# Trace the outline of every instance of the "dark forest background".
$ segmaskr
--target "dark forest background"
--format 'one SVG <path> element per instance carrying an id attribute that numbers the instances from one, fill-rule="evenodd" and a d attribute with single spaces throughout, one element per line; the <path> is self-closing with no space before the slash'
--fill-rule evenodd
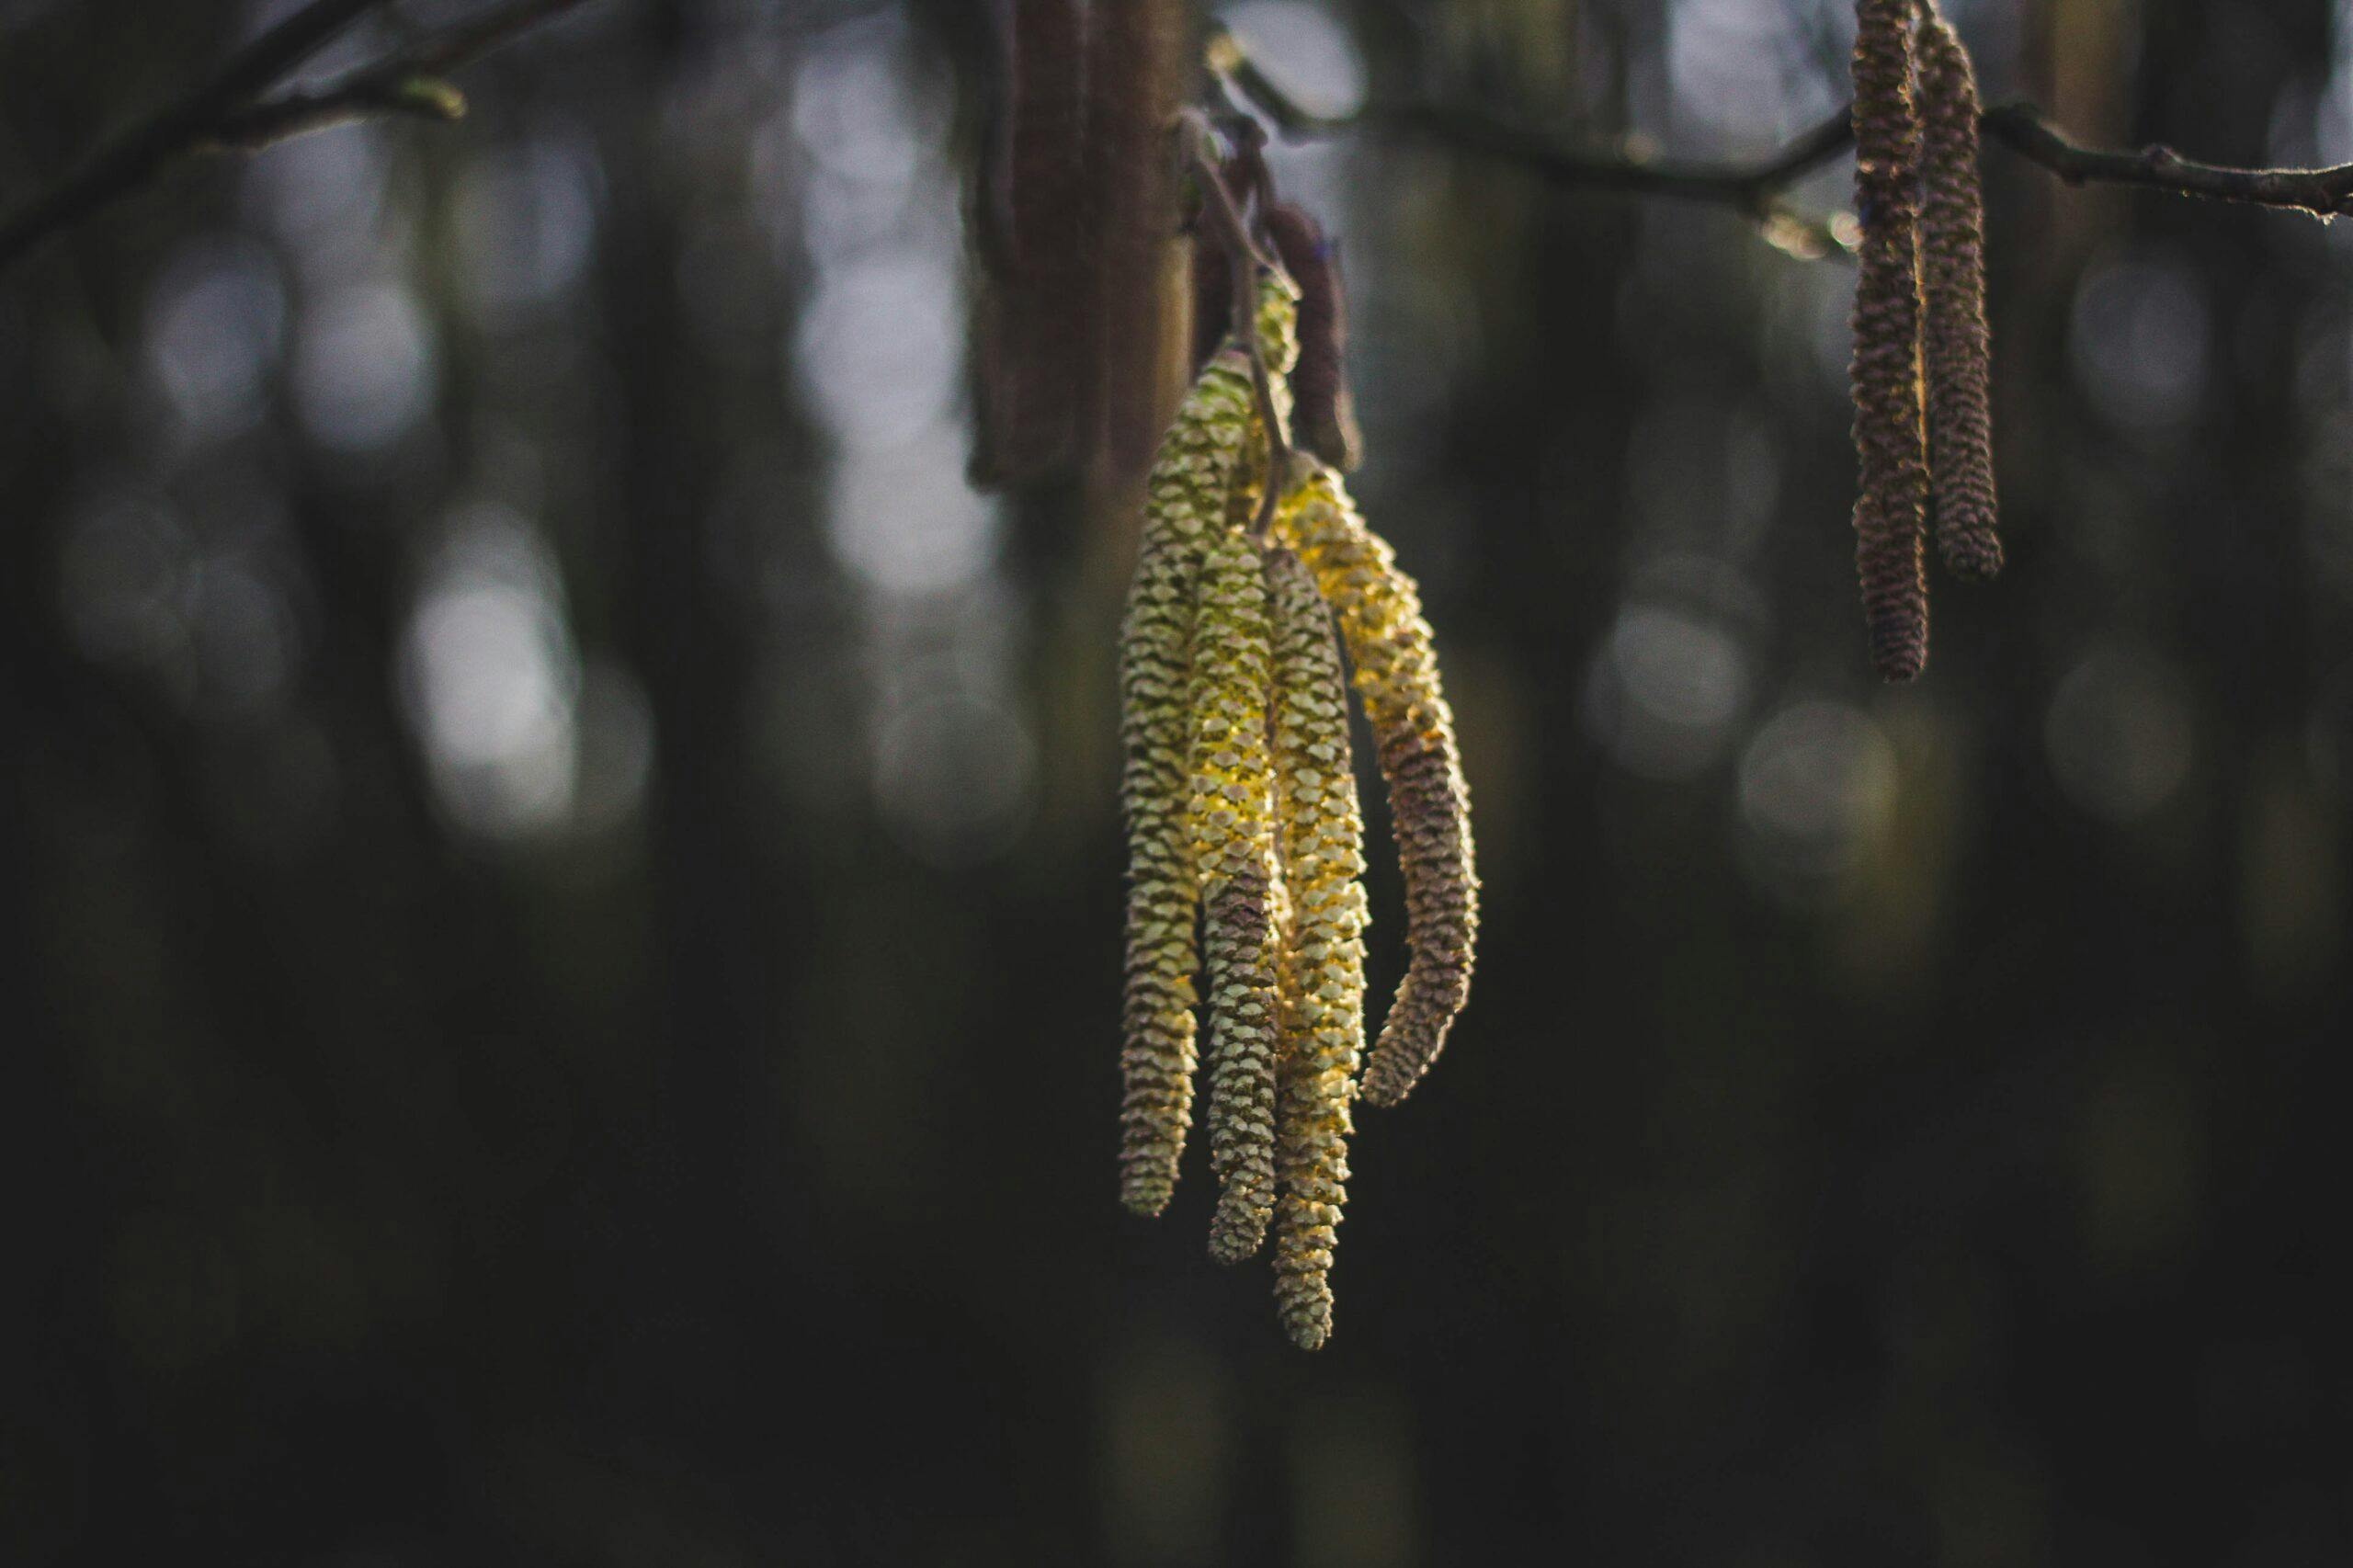
<path id="1" fill-rule="evenodd" d="M 1345 241 L 1369 460 L 1356 489 L 1424 586 L 1459 710 L 1488 892 L 1479 980 L 1446 1059 L 1405 1108 L 1361 1113 L 1332 1346 L 1311 1358 L 1281 1339 L 1264 1267 L 1209 1264 L 1205 1167 L 1157 1223 L 1114 1201 L 1120 865 L 1112 647 L 1132 515 L 970 489 L 968 189 L 995 74 L 983 6 L 609 0 L 471 68 L 462 125 L 364 124 L 174 172 L 0 278 L 0 1562 L 10 1563 L 2314 1563 L 2353 1556 L 2342 1056 L 2353 1018 L 2346 878 L 2353 722 L 2353 241 L 2304 217 L 2060 184 L 1988 149 L 1997 435 L 2011 567 L 1990 587 L 1938 586 L 1930 672 L 1904 690 L 1871 679 L 1852 576 L 1846 325 L 1852 267 L 1785 255 L 1730 210 L 1552 189 L 1453 154 L 1364 138 L 1276 151 L 1277 177 Z M 1269 72 L 1322 105 L 1426 93 L 1579 138 L 1630 132 L 1692 156 L 1758 154 L 1842 103 L 1850 16 L 1836 0 L 1253 1 L 1223 11 Z M 2256 164 L 2353 161 L 2353 14 L 2325 0 L 1956 2 L 1990 99 L 2027 95 L 2081 139 Z M 209 1 L 0 0 L 0 195 L 21 195 L 286 7 Z M 1377 992 L 1397 972 L 1398 889 L 1373 880 Z M 313 62 L 328 73 L 398 41 L 379 18 Z M 1849 199 L 1837 164 L 1791 193 L 1823 215 Z"/>

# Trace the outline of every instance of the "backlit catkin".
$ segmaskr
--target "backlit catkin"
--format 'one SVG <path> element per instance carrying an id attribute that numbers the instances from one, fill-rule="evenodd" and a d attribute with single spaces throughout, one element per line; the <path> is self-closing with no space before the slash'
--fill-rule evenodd
<path id="1" fill-rule="evenodd" d="M 1285 272 L 1253 252 L 1255 357 L 1232 335 L 1204 365 L 1150 476 L 1144 537 L 1122 639 L 1124 795 L 1131 845 L 1121 1190 L 1131 1209 L 1157 1213 L 1171 1197 L 1191 1115 L 1196 957 L 1205 971 L 1210 1161 L 1220 1185 L 1209 1250 L 1223 1263 L 1251 1256 L 1273 1231 L 1278 1312 L 1294 1343 L 1313 1349 L 1332 1332 L 1330 1274 L 1346 1189 L 1353 1099 L 1399 1100 L 1435 1059 L 1466 995 L 1477 920 L 1467 791 L 1416 587 L 1358 517 L 1334 469 L 1289 449 L 1290 373 L 1299 352 L 1301 293 Z M 1365 851 L 1353 768 L 1343 643 L 1381 758 L 1406 891 L 1408 967 L 1369 1063 L 1365 1048 Z"/>
<path id="2" fill-rule="evenodd" d="M 1122 793 L 1130 850 L 1123 1015 L 1121 1200 L 1138 1213 L 1158 1213 L 1171 1196 L 1190 1118 L 1194 1065 L 1195 878 L 1188 820 L 1192 736 L 1190 674 L 1196 583 L 1213 530 L 1221 530 L 1237 459 L 1251 425 L 1254 396 L 1247 362 L 1230 351 L 1211 361 L 1182 404 L 1149 476 L 1142 540 L 1121 635 Z"/>
<path id="3" fill-rule="evenodd" d="M 1401 1101 L 1433 1063 L 1467 997 L 1477 927 L 1477 883 L 1467 788 L 1428 626 L 1413 580 L 1396 567 L 1392 551 L 1358 517 L 1336 472 L 1312 461 L 1275 519 L 1279 539 L 1300 553 L 1336 613 L 1387 785 L 1406 897 L 1408 964 L 1365 1072 L 1361 1092 L 1375 1105 Z"/>
<path id="4" fill-rule="evenodd" d="M 1222 529 L 1211 544 L 1199 574 L 1190 701 L 1192 734 L 1189 823 L 1203 895 L 1211 1035 L 1209 1110 L 1211 1164 L 1222 1188 L 1211 1227 L 1211 1254 L 1222 1262 L 1235 1262 L 1258 1249 L 1273 1210 L 1276 1052 L 1279 1020 L 1275 992 L 1276 937 L 1269 904 L 1274 870 L 1273 785 L 1268 744 L 1271 657 L 1267 596 L 1257 545 L 1243 533 Z"/>
<path id="5" fill-rule="evenodd" d="M 1905 681 L 1919 675 L 1927 657 L 1927 609 L 1923 556 L 1927 476 L 1919 357 L 1920 309 L 1916 246 L 1920 128 L 1912 91 L 1912 0 L 1859 0 L 1852 69 L 1857 199 L 1863 232 L 1853 323 L 1852 385 L 1861 486 L 1855 511 L 1859 568 L 1874 662 L 1884 678 Z"/>
<path id="6" fill-rule="evenodd" d="M 1279 846 L 1289 923 L 1279 979 L 1283 1028 L 1279 1073 L 1278 1169 L 1279 1187 L 1274 1256 L 1278 1305 L 1287 1334 L 1303 1348 L 1319 1348 L 1330 1333 L 1333 1304 L 1329 1276 L 1345 1194 L 1351 1099 L 1363 1044 L 1365 896 L 1362 827 L 1351 763 L 1346 684 L 1329 612 L 1307 568 L 1287 549 L 1267 554 L 1267 572 L 1273 596 L 1275 688 L 1273 727 Z"/>
<path id="7" fill-rule="evenodd" d="M 1299 357 L 1300 290 L 1279 268 L 1261 267 L 1258 272 L 1256 310 L 1254 324 L 1258 349 L 1270 377 L 1269 397 L 1279 426 L 1279 434 L 1287 446 L 1293 396 L 1287 378 Z M 1239 529 L 1254 527 L 1267 479 L 1269 450 L 1263 421 L 1254 401 L 1233 485 L 1229 494 L 1226 515 L 1230 524 Z"/>
<path id="8" fill-rule="evenodd" d="M 1979 171 L 1979 96 L 1968 52 L 1949 22 L 1930 10 L 1918 39 L 1918 93 L 1922 125 L 1923 200 L 1919 222 L 1925 312 L 1922 349 L 1927 376 L 1937 546 L 1946 567 L 1959 576 L 1983 579 L 1997 574 L 2004 559 L 1998 536 L 1990 428 L 1990 342 L 1985 312 L 1983 195 Z"/>

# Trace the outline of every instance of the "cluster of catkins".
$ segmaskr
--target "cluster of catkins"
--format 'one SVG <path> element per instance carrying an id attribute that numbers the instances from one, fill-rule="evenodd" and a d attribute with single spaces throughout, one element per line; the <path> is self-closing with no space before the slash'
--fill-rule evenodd
<path id="1" fill-rule="evenodd" d="M 1123 1039 L 1122 1201 L 1137 1213 L 1158 1214 L 1171 1197 L 1193 1111 L 1197 969 L 1203 971 L 1208 1032 L 1207 1118 L 1211 1165 L 1222 1187 L 1210 1236 L 1211 1256 L 1231 1263 L 1255 1254 L 1273 1230 L 1277 1302 L 1287 1332 L 1303 1348 L 1322 1346 L 1331 1330 L 1330 1267 L 1345 1189 L 1353 1099 L 1395 1104 L 1427 1071 L 1468 993 L 1477 896 L 1466 787 L 1427 623 L 1413 583 L 1354 509 L 1336 470 L 1270 440 L 1261 423 L 1248 354 L 1231 339 L 1209 358 L 1165 438 L 1149 478 L 1142 546 L 1122 634 L 1123 791 L 1130 850 Z M 1407 901 L 1409 967 L 1368 1062 L 1364 1051 L 1365 862 L 1336 624 L 1386 778 Z M 1299 329 L 1299 290 L 1278 267 L 1259 266 L 1255 328 L 1278 420 L 1287 419 Z M 1267 483 L 1279 487 L 1266 534 L 1256 532 Z"/>
<path id="2" fill-rule="evenodd" d="M 1983 203 L 1978 169 L 1978 95 L 1970 60 L 1957 35 L 1929 0 L 1859 0 L 1853 73 L 1858 210 L 1862 229 L 1851 372 L 1861 485 L 1855 514 L 1859 567 L 1874 663 L 1885 679 L 1909 680 L 1922 672 L 1928 650 L 1925 547 L 1932 489 L 1937 546 L 1947 569 L 1962 578 L 1990 578 L 1999 568 L 1989 416 L 1989 342 L 1984 307 Z"/>

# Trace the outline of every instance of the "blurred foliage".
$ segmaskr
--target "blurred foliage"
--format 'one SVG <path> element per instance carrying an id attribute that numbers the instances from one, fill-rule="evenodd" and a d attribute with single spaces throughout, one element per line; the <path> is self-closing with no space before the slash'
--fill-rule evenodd
<path id="1" fill-rule="evenodd" d="M 1559 193 L 1441 155 L 1370 144 L 1276 150 L 1277 176 L 1347 244 L 1367 461 L 1357 492 L 1423 584 L 1456 694 L 1489 885 L 1473 1004 L 1408 1116 L 1364 1116 L 1331 1346 L 1303 1358 L 1268 1323 L 1263 1274 L 1201 1267 L 1202 1174 L 1158 1226 L 1115 1204 L 1118 873 L 1111 641 L 1132 517 L 966 487 L 964 184 L 989 97 L 990 29 L 968 6 L 660 0 L 594 6 L 468 73 L 463 125 L 363 124 L 176 173 L 0 280 L 0 722 L 6 729 L 0 1000 L 13 1262 L 0 1294 L 0 1562 L 1471 1562 L 1570 1541 L 1603 1562 L 2297 1562 L 2347 1555 L 2344 1293 L 2326 1263 L 2344 1160 L 2324 1064 L 2348 1036 L 2345 824 L 2353 779 L 2353 241 L 2303 219 L 2059 185 L 1989 153 L 1997 433 L 2011 569 L 1992 587 L 1941 589 L 1929 675 L 1902 693 L 1871 683 L 1852 585 L 1845 323 L 1852 270 L 1777 251 L 1728 213 Z M 1626 131 L 1693 155 L 1756 153 L 1842 101 L 1847 14 L 1831 0 L 1252 0 L 1226 15 L 1302 95 L 1437 91 L 1571 133 Z M 1991 99 L 2024 93 L 2085 139 L 2288 164 L 2353 161 L 2353 17 L 2328 2 L 1955 4 Z M 226 1 L 0 0 L 0 189 L 21 193 L 277 9 Z M 1376 874 L 1373 989 L 1394 983 L 1398 889 Z M 324 74 L 392 40 L 381 25 L 314 62 Z M 1846 199 L 1836 169 L 1795 193 L 1824 214 Z"/>

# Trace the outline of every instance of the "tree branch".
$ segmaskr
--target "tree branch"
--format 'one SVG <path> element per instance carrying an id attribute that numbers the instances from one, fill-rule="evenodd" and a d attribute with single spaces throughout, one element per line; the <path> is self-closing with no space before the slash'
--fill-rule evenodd
<path id="1" fill-rule="evenodd" d="M 585 0 L 509 0 L 478 17 L 421 40 L 383 60 L 317 87 L 287 92 L 225 117 L 201 146 L 204 151 L 255 152 L 301 134 L 381 114 L 403 114 L 446 121 L 461 119 L 467 108 L 462 96 L 440 76 L 482 57 L 530 28 L 580 5 Z"/>
<path id="2" fill-rule="evenodd" d="M 168 105 L 109 138 L 60 181 L 0 218 L 0 270 L 8 267 L 43 240 L 138 188 L 176 159 L 199 153 L 254 152 L 297 135 L 378 114 L 399 113 L 448 121 L 464 114 L 463 97 L 438 75 L 469 62 L 530 28 L 580 5 L 585 0 L 513 0 L 438 32 L 387 58 L 320 86 L 264 97 L 327 40 L 386 0 L 313 0 L 226 60 L 211 75 Z"/>
<path id="3" fill-rule="evenodd" d="M 1289 138 L 1315 139 L 1366 130 L 1489 159 L 1562 187 L 1615 190 L 1734 207 L 1773 228 L 1794 221 L 1779 199 L 1790 184 L 1848 149 L 1853 140 L 1846 108 L 1761 160 L 1746 163 L 1708 163 L 1570 147 L 1466 108 L 1419 103 L 1369 104 L 1348 116 L 1323 116 L 1308 110 L 1261 70 L 1229 32 L 1211 36 L 1210 68 L 1229 91 L 1259 110 Z M 2325 218 L 2353 211 L 2353 165 L 2314 169 L 2237 168 L 2198 162 L 2157 144 L 2135 152 L 2085 149 L 2049 124 L 2031 104 L 2016 103 L 1985 108 L 1980 119 L 1981 139 L 1995 141 L 2072 185 L 2100 183 L 2134 186 L 2193 197 L 2302 210 Z"/>

